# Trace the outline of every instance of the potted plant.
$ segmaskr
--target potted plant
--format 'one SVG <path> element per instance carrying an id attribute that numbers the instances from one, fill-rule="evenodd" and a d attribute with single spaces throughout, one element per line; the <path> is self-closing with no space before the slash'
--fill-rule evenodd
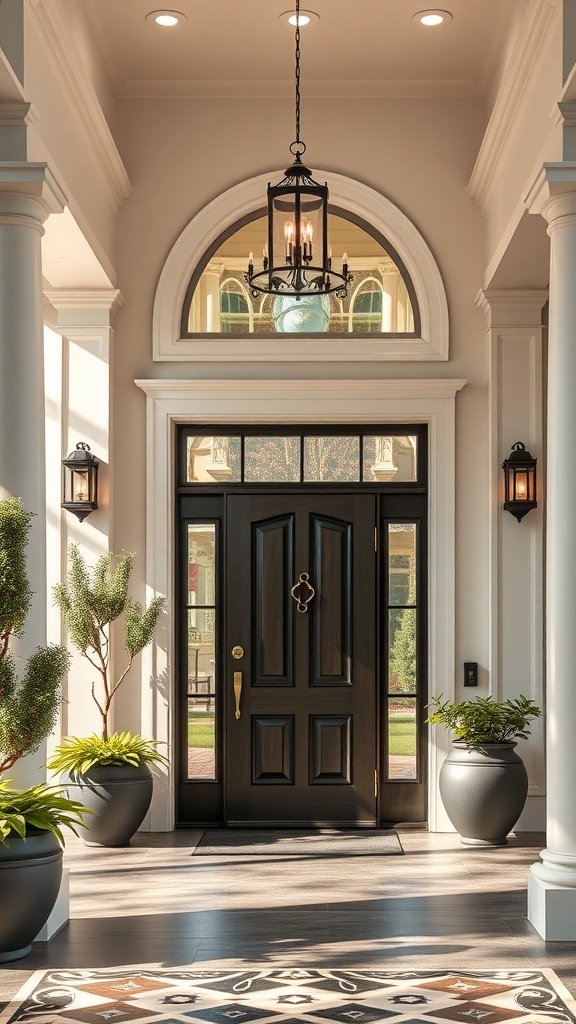
<path id="1" fill-rule="evenodd" d="M 70 568 L 67 582 L 54 588 L 55 599 L 63 614 L 71 641 L 80 651 L 100 678 L 99 692 L 93 680 L 91 692 L 101 718 L 101 736 L 67 737 L 56 750 L 48 765 L 51 770 L 66 772 L 66 786 L 93 812 L 87 824 L 83 838 L 87 845 L 126 846 L 146 815 L 152 795 L 153 781 L 149 763 L 166 761 L 154 742 L 126 731 L 109 734 L 109 719 L 114 697 L 127 675 L 136 656 L 151 642 L 164 602 L 162 597 L 154 598 L 147 610 L 129 597 L 128 591 L 134 556 L 131 552 L 101 555 L 91 573 L 77 546 L 70 546 Z M 110 656 L 111 624 L 123 616 L 126 662 L 115 680 L 110 676 Z"/>
<path id="2" fill-rule="evenodd" d="M 61 787 L 39 785 L 20 791 L 13 789 L 9 780 L 0 778 L 0 963 L 23 958 L 30 952 L 32 943 L 50 915 L 58 895 L 62 872 L 63 826 L 75 831 L 82 822 L 83 806 L 63 794 Z M 26 548 L 32 516 L 17 497 L 0 500 L 0 776 L 10 770 L 22 756 L 36 751 L 53 727 L 61 700 L 61 682 L 69 661 L 67 650 L 55 645 L 36 649 L 28 661 L 22 680 L 18 678 L 15 658 L 8 649 L 11 636 L 21 634 L 31 601 L 31 593 L 26 568 Z"/>
<path id="3" fill-rule="evenodd" d="M 433 709 L 427 720 L 430 724 L 442 724 L 454 733 L 453 749 L 444 762 L 440 772 L 440 793 L 449 818 L 459 833 L 463 845 L 498 846 L 507 844 L 507 836 L 520 816 L 527 796 L 528 780 L 524 764 L 515 751 L 516 739 L 528 737 L 532 720 L 540 716 L 541 710 L 524 695 L 517 698 L 496 702 L 490 695 L 457 704 L 435 696 L 428 707 Z"/>

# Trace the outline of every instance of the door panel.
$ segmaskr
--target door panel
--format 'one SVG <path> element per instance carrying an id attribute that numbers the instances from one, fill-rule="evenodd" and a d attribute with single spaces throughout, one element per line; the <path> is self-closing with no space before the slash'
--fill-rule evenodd
<path id="1" fill-rule="evenodd" d="M 284 495 L 229 495 L 227 503 L 226 761 L 227 821 L 231 824 L 375 824 L 374 770 L 376 765 L 375 662 L 375 554 L 374 550 L 375 500 L 373 495 Z M 243 672 L 240 718 L 236 717 L 233 677 L 238 670 Z M 234 661 L 230 652 L 237 644 L 245 650 L 242 658 Z"/>

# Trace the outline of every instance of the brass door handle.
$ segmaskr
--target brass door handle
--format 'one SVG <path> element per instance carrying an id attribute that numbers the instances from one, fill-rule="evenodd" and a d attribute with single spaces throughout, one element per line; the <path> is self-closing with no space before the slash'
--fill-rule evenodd
<path id="1" fill-rule="evenodd" d="M 243 675 L 241 671 L 238 671 L 233 673 L 233 681 L 235 701 L 235 717 L 238 721 L 241 716 L 240 704 L 241 698 L 243 679 Z"/>

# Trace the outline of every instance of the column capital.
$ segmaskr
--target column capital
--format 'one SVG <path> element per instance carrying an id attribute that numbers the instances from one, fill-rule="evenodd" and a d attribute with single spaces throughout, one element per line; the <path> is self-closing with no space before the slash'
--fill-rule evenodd
<path id="1" fill-rule="evenodd" d="M 576 216 L 576 161 L 564 161 L 555 163 L 545 163 L 536 176 L 525 197 L 524 203 L 529 212 L 535 214 L 540 214 L 545 217 L 549 224 L 560 216 Z"/>
<path id="2" fill-rule="evenodd" d="M 68 202 L 67 197 L 46 163 L 22 161 L 0 161 L 0 214 L 18 214 L 20 205 L 28 206 L 28 216 L 30 216 L 30 204 L 36 204 L 39 218 L 43 221 L 52 213 L 61 213 Z"/>
<path id="3" fill-rule="evenodd" d="M 65 334 L 66 328 L 101 327 L 110 327 L 115 313 L 123 304 L 122 297 L 118 289 L 51 289 L 43 291 L 45 296 L 57 313 L 54 329 Z"/>
<path id="4" fill-rule="evenodd" d="M 479 292 L 476 298 L 475 303 L 488 319 L 488 329 L 496 327 L 542 327 L 542 309 L 548 299 L 548 291 L 544 289 L 488 289 Z"/>

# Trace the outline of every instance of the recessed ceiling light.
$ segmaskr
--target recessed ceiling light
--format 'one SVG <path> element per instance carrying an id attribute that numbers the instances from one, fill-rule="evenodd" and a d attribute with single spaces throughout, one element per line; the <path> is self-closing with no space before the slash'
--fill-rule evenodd
<path id="1" fill-rule="evenodd" d="M 173 27 L 185 21 L 187 16 L 179 12 L 170 10 L 157 10 L 151 12 L 146 15 L 146 20 L 151 21 L 163 27 Z"/>
<path id="2" fill-rule="evenodd" d="M 418 20 L 419 20 L 421 24 L 431 27 L 440 25 L 451 20 L 453 16 L 449 11 L 443 10 L 426 10 L 416 13 L 413 17 Z"/>
<path id="3" fill-rule="evenodd" d="M 319 15 L 311 11 L 301 9 L 299 15 L 299 27 L 302 28 L 308 25 L 319 21 Z M 279 20 L 283 21 L 293 27 L 296 27 L 297 19 L 296 10 L 290 10 L 283 13 L 279 16 Z"/>

